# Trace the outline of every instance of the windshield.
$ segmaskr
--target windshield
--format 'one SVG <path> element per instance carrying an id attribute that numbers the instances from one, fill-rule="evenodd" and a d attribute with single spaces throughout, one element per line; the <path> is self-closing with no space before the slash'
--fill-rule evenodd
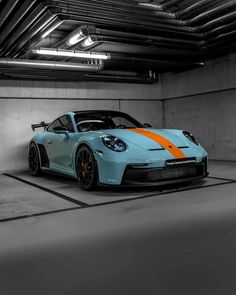
<path id="1" fill-rule="evenodd" d="M 143 128 L 144 126 L 139 122 L 125 113 L 117 112 L 88 112 L 86 113 L 77 113 L 75 116 L 75 120 L 77 127 L 78 131 L 83 132 L 98 130 L 115 129 L 138 128 Z"/>

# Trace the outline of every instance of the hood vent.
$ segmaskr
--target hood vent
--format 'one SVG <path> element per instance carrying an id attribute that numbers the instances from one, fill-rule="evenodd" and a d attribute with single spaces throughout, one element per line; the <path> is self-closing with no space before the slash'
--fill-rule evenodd
<path id="1" fill-rule="evenodd" d="M 151 151 L 157 151 L 166 150 L 163 148 L 152 148 L 147 150 Z M 189 148 L 189 146 L 178 146 L 179 149 L 182 149 Z"/>

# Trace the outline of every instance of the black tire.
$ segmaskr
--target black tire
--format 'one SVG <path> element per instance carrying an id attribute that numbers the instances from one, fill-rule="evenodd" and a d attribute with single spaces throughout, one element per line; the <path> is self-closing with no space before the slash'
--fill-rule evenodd
<path id="1" fill-rule="evenodd" d="M 97 186 L 98 180 L 98 173 L 97 164 L 94 156 L 93 153 L 90 148 L 89 148 L 85 145 L 79 147 L 77 151 L 76 156 L 75 162 L 77 179 L 79 184 L 82 189 L 87 190 L 87 191 L 92 190 Z"/>
<path id="2" fill-rule="evenodd" d="M 39 156 L 38 149 L 35 143 L 33 142 L 32 141 L 29 147 L 28 162 L 28 163 L 30 171 L 33 176 L 37 176 L 41 174 L 42 171 L 40 165 L 40 161 Z"/>

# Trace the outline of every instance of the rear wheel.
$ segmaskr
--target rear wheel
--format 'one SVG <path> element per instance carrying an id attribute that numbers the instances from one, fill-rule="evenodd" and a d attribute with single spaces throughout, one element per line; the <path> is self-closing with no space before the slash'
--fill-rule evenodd
<path id="1" fill-rule="evenodd" d="M 97 175 L 98 177 L 97 166 L 96 161 L 92 151 L 86 146 L 84 145 L 80 147 L 79 147 L 78 151 L 77 151 L 75 163 L 76 163 L 76 171 L 78 182 L 81 188 L 85 190 L 91 190 L 95 188 L 97 184 Z"/>
<path id="2" fill-rule="evenodd" d="M 36 176 L 40 174 L 41 172 L 39 156 L 38 149 L 35 143 L 33 142 L 32 142 L 29 147 L 28 161 L 29 167 L 30 170 L 32 175 Z"/>

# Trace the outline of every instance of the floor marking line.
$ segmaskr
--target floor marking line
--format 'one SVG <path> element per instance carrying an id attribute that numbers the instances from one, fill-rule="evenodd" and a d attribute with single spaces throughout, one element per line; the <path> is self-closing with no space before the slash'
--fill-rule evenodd
<path id="1" fill-rule="evenodd" d="M 9 217 L 1 219 L 0 218 L 0 223 L 2 223 L 17 220 L 25 219 L 34 217 L 38 217 L 40 216 L 53 214 L 63 212 L 76 210 L 84 208 L 85 207 L 78 206 L 80 207 L 74 207 L 62 209 L 60 209 L 49 211 L 35 213 L 22 215 L 13 217 Z"/>
<path id="2" fill-rule="evenodd" d="M 210 187 L 222 185 L 230 184 L 233 182 L 223 182 L 225 183 L 221 183 L 209 185 L 205 186 L 179 190 L 175 190 L 170 192 L 163 192 L 145 195 L 137 197 L 127 199 L 123 199 L 114 201 L 107 202 L 94 204 L 93 205 L 89 205 L 86 207 L 81 206 L 77 207 L 68 208 L 55 210 L 38 213 L 27 214 L 25 215 L 0 219 L 0 223 L 19 220 L 24 219 L 35 217 L 37 217 L 47 215 L 64 212 L 77 210 L 89 208 L 109 205 L 118 203 L 122 203 L 135 200 L 148 198 L 152 197 L 156 197 L 169 194 L 178 192 L 185 191 L 207 187 Z"/>
<path id="3" fill-rule="evenodd" d="M 3 175 L 17 180 L 24 183 L 37 188 L 41 190 L 45 191 L 58 197 L 65 200 L 80 206 L 82 207 L 86 207 L 90 206 L 88 204 L 81 201 L 79 201 L 70 197 L 52 190 L 42 186 L 29 181 L 23 179 L 19 177 L 6 173 L 3 174 Z"/>
<path id="4" fill-rule="evenodd" d="M 96 207 L 110 205 L 114 204 L 127 202 L 142 199 L 161 196 L 179 192 L 188 191 L 206 188 L 208 187 L 212 187 L 230 184 L 235 183 L 235 181 L 230 180 L 227 181 L 219 183 L 196 187 L 185 188 L 177 190 L 168 191 L 164 192 L 154 193 L 144 195 L 126 199 L 122 199 L 113 201 L 106 202 L 93 204 L 89 205 L 90 204 L 86 204 L 86 206 L 82 206 L 69 208 L 55 210 L 29 214 L 19 216 L 0 219 L 0 223 L 1 223 L 18 220 L 35 217 L 47 215 L 64 212 L 83 209 Z M 14 178 L 27 184 L 33 185 L 33 186 L 41 188 L 41 186 L 32 183 L 15 176 L 7 174 L 3 174 L 3 175 Z M 60 195 L 62 194 L 57 193 L 46 188 L 42 187 L 44 191 L 55 193 Z M 70 199 L 71 198 L 64 195 L 61 196 L 63 196 Z M 79 201 L 78 201 L 78 203 L 83 203 Z"/>
<path id="5" fill-rule="evenodd" d="M 207 178 L 219 180 L 229 181 L 234 182 L 236 182 L 236 180 L 232 179 L 218 177 L 212 176 L 207 176 Z"/>

